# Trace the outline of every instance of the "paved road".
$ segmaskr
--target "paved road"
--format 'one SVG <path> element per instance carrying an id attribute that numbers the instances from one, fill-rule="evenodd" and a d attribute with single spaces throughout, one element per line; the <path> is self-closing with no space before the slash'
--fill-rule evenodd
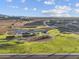
<path id="1" fill-rule="evenodd" d="M 17 54 L 19 55 L 15 54 L 10 54 L 6 55 L 4 54 L 0 54 L 0 59 L 79 59 L 79 54 L 75 53 L 76 54 L 52 54 L 44 55 L 46 54 L 42 55 L 41 54 L 37 55 L 33 54 L 34 55 L 29 55 L 23 54 L 21 55 Z"/>

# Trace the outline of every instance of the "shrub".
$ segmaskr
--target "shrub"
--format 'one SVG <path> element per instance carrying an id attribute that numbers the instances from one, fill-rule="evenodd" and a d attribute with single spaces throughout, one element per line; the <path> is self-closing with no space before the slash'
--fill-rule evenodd
<path id="1" fill-rule="evenodd" d="M 6 40 L 12 40 L 16 37 L 14 36 L 8 36 L 7 35 Z"/>

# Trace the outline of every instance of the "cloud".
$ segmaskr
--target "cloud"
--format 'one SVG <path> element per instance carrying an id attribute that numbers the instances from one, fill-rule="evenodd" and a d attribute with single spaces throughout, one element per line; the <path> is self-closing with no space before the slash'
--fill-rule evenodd
<path id="1" fill-rule="evenodd" d="M 70 8 L 72 7 L 66 6 L 55 6 L 55 9 L 54 10 L 60 11 L 62 14 L 62 12 L 66 12 L 72 9 Z"/>
<path id="2" fill-rule="evenodd" d="M 12 0 L 5 0 L 8 2 L 12 2 Z"/>
<path id="3" fill-rule="evenodd" d="M 43 14 L 46 15 L 57 17 L 70 17 L 71 15 L 67 13 L 65 13 L 62 11 L 57 11 L 56 13 L 56 10 L 50 10 L 48 11 L 42 11 Z"/>
<path id="4" fill-rule="evenodd" d="M 44 3 L 44 4 L 49 5 L 55 4 L 54 0 L 45 0 Z"/>
<path id="5" fill-rule="evenodd" d="M 55 9 L 47 10 L 43 10 L 42 12 L 43 14 L 47 14 L 51 16 L 51 15 L 56 16 L 70 16 L 69 13 L 70 10 L 73 10 L 68 6 L 56 6 Z"/>
<path id="6" fill-rule="evenodd" d="M 75 6 L 78 7 L 79 7 L 79 3 L 76 3 Z"/>
<path id="7" fill-rule="evenodd" d="M 21 0 L 22 3 L 25 3 L 26 0 Z"/>
<path id="8" fill-rule="evenodd" d="M 17 6 L 8 6 L 11 8 L 20 8 Z"/>
<path id="9" fill-rule="evenodd" d="M 70 1 L 68 0 L 64 0 L 68 2 Z"/>
<path id="10" fill-rule="evenodd" d="M 77 14 L 79 14 L 79 9 L 75 9 L 74 12 Z"/>
<path id="11" fill-rule="evenodd" d="M 50 13 L 55 14 L 65 13 L 71 10 L 71 8 L 67 6 L 56 6 L 55 9 L 48 10 L 44 10 L 41 12 L 45 13 L 49 13 L 50 15 Z"/>
<path id="12" fill-rule="evenodd" d="M 74 8 L 73 11 L 72 11 L 75 16 L 75 14 L 79 15 L 79 8 Z"/>
<path id="13" fill-rule="evenodd" d="M 63 13 L 65 14 L 58 14 L 52 16 L 61 17 L 71 17 L 71 15 L 67 13 Z"/>
<path id="14" fill-rule="evenodd" d="M 24 10 L 28 10 L 27 6 L 26 8 L 25 6 Z"/>
<path id="15" fill-rule="evenodd" d="M 42 0 L 37 0 L 39 2 Z"/>
<path id="16" fill-rule="evenodd" d="M 33 11 L 36 11 L 37 9 L 38 8 L 33 8 Z"/>
<path id="17" fill-rule="evenodd" d="M 52 14 L 53 12 L 53 10 L 42 10 L 42 13 L 45 14 Z"/>

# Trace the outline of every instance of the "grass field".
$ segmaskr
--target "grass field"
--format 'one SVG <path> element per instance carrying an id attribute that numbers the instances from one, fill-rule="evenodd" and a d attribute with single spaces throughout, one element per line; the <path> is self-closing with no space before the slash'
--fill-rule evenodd
<path id="1" fill-rule="evenodd" d="M 48 30 L 48 34 L 53 37 L 51 38 L 53 39 L 46 41 L 48 42 L 23 42 L 15 40 L 10 41 L 6 41 L 4 40 L 5 36 L 6 35 L 0 35 L 0 52 L 1 54 L 14 53 L 18 54 L 18 53 L 22 54 L 23 52 L 23 54 L 28 53 L 32 53 L 30 54 L 37 53 L 79 53 L 79 35 L 77 34 L 71 34 L 73 33 L 69 34 L 65 34 L 61 33 L 56 29 L 54 29 L 49 31 Z M 18 42 L 20 43 L 17 43 Z"/>

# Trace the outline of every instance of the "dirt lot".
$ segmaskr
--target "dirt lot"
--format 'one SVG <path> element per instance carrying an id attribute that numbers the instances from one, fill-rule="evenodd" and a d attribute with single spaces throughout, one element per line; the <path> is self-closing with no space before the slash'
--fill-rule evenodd
<path id="1" fill-rule="evenodd" d="M 10 27 L 22 27 L 26 22 L 25 21 L 21 21 L 11 20 L 0 20 L 0 33 L 4 33 L 9 30 L 12 28 Z"/>

